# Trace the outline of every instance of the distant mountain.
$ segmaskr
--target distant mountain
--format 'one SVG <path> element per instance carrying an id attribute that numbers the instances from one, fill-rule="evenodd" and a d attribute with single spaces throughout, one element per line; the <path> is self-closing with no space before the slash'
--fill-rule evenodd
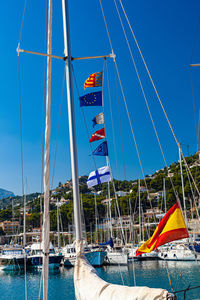
<path id="1" fill-rule="evenodd" d="M 14 193 L 0 188 L 0 199 L 11 197 L 15 196 Z"/>

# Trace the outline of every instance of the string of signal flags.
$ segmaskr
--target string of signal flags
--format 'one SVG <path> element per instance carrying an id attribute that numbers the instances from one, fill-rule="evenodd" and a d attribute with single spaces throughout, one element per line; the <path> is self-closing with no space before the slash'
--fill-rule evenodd
<path id="1" fill-rule="evenodd" d="M 87 182 L 88 189 L 94 186 L 102 183 L 111 181 L 111 175 L 109 165 L 100 168 L 90 173 Z M 83 96 L 79 97 L 80 103 L 80 107 L 87 106 L 103 106 L 103 102 L 102 91 L 98 91 L 83 95 Z M 84 89 L 98 87 L 102 87 L 102 83 L 103 71 L 97 72 L 90 75 L 86 80 L 84 84 Z M 103 156 L 108 156 L 108 148 L 107 141 L 105 140 L 92 152 L 92 155 Z M 89 141 L 91 143 L 103 139 L 106 139 L 105 130 L 105 127 L 103 127 L 92 134 L 92 135 Z M 101 112 L 92 119 L 93 128 L 97 125 L 105 124 L 104 116 L 104 112 Z"/>

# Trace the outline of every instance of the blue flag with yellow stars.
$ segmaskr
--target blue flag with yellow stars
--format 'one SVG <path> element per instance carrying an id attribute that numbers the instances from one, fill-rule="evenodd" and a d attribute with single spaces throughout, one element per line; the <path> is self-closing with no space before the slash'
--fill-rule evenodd
<path id="1" fill-rule="evenodd" d="M 93 92 L 80 97 L 79 96 L 80 103 L 81 108 L 83 106 L 102 106 L 102 91 L 97 91 L 99 92 Z"/>

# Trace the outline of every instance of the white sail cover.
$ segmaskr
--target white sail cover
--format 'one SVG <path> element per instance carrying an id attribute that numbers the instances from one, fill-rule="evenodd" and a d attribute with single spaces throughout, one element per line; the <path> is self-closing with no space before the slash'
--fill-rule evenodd
<path id="1" fill-rule="evenodd" d="M 84 255 L 78 254 L 77 257 L 74 272 L 74 277 L 75 295 L 77 300 L 114 300 L 118 299 L 123 300 L 162 300 L 167 299 L 168 292 L 163 289 L 143 287 L 131 287 L 113 284 L 107 282 L 101 279 L 96 271 L 88 262 Z"/>

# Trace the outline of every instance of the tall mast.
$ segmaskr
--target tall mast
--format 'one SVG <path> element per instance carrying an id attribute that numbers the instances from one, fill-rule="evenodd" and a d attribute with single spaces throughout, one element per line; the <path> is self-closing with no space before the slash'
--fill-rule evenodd
<path id="1" fill-rule="evenodd" d="M 139 178 L 138 185 L 139 199 L 139 244 L 141 241 L 141 206 L 140 191 L 140 180 Z"/>
<path id="2" fill-rule="evenodd" d="M 144 215 L 143 208 L 141 212 L 142 212 L 142 241 L 144 241 Z"/>
<path id="3" fill-rule="evenodd" d="M 163 178 L 163 195 L 164 201 L 165 211 L 165 215 L 167 211 L 166 202 L 166 191 L 165 182 L 165 178 Z"/>
<path id="4" fill-rule="evenodd" d="M 77 149 L 76 142 L 75 119 L 74 109 L 73 88 L 72 72 L 71 51 L 70 39 L 69 28 L 68 1 L 68 0 L 62 0 L 63 22 L 64 44 L 64 52 L 66 57 L 67 57 L 65 66 L 66 72 L 67 95 L 68 109 L 69 134 L 70 138 L 70 144 L 71 166 L 73 190 L 74 216 L 76 239 L 79 242 L 82 238 L 81 222 L 80 203 L 79 192 L 78 169 Z"/>
<path id="5" fill-rule="evenodd" d="M 58 248 L 60 248 L 60 233 L 59 218 L 59 204 L 60 204 L 58 200 L 58 197 L 57 200 L 57 229 L 58 243 Z"/>
<path id="6" fill-rule="evenodd" d="M 25 250 L 26 240 L 26 177 L 25 179 L 25 186 L 24 201 L 24 216 L 23 231 L 23 236 L 24 234 L 23 239 L 23 245 Z"/>
<path id="7" fill-rule="evenodd" d="M 184 188 L 183 174 L 182 165 L 182 161 L 180 147 L 179 148 L 179 161 L 180 165 L 181 177 L 182 191 L 183 197 L 184 213 L 185 221 L 187 226 L 187 222 L 186 207 L 185 195 Z"/>
<path id="8" fill-rule="evenodd" d="M 52 0 L 49 0 L 48 15 L 48 25 L 47 54 L 49 55 L 47 58 L 47 80 L 46 87 L 47 85 L 46 92 L 46 119 L 45 138 L 45 142 L 44 173 L 44 203 L 43 226 L 43 234 L 42 238 L 43 246 L 43 270 L 42 274 L 43 278 L 43 300 L 47 300 L 48 296 L 48 287 L 49 265 L 49 233 L 50 229 L 49 210 L 50 183 L 50 142 L 51 120 L 51 78 L 52 60 L 51 56 L 52 52 Z"/>
<path id="9" fill-rule="evenodd" d="M 111 239 L 113 234 L 112 231 L 112 222 L 111 209 L 111 205 L 110 190 L 110 183 L 108 180 L 108 201 L 109 209 L 108 207 L 109 217 L 110 237 Z M 107 165 L 109 168 L 109 160 L 108 156 L 106 156 Z"/>
<path id="10" fill-rule="evenodd" d="M 130 197 L 129 198 L 129 206 L 130 220 L 130 227 L 129 231 L 130 229 L 129 236 L 129 244 L 131 242 L 132 238 L 132 211 Z"/>
<path id="11" fill-rule="evenodd" d="M 98 245 L 98 220 L 97 209 L 96 194 L 97 193 L 94 193 L 95 205 L 95 224 L 96 238 L 96 242 Z"/>

